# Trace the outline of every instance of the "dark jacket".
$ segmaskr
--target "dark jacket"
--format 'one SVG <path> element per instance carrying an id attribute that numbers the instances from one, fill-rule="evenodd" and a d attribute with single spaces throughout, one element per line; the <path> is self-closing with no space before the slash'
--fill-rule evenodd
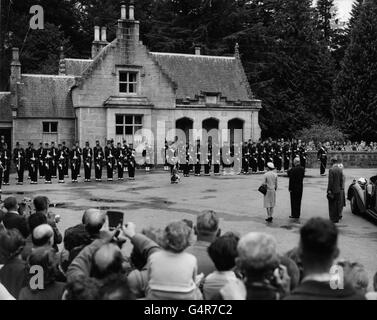
<path id="1" fill-rule="evenodd" d="M 289 181 L 289 191 L 299 191 L 303 189 L 303 181 L 305 174 L 305 169 L 301 166 L 299 165 L 294 167 L 288 171 Z"/>
<path id="2" fill-rule="evenodd" d="M 332 289 L 329 282 L 322 282 L 311 280 L 309 281 L 305 281 L 298 286 L 290 295 L 285 298 L 287 300 L 365 300 L 365 297 L 356 293 L 351 287 L 345 285 L 344 289 Z"/>
<path id="3" fill-rule="evenodd" d="M 334 194 L 336 194 L 341 193 L 344 188 L 344 177 L 342 169 L 337 166 L 333 166 L 329 171 L 328 184 L 328 188 L 327 190 Z"/>
<path id="4" fill-rule="evenodd" d="M 21 289 L 27 285 L 28 273 L 26 262 L 18 258 L 14 258 L 6 263 L 0 270 L 0 281 L 8 291 L 13 297 L 18 298 Z"/>
<path id="5" fill-rule="evenodd" d="M 6 229 L 15 229 L 19 230 L 23 237 L 27 238 L 30 232 L 28 226 L 26 218 L 14 212 L 8 212 L 4 215 L 3 219 L 3 223 Z"/>
<path id="6" fill-rule="evenodd" d="M 209 247 L 211 243 L 206 241 L 196 241 L 194 244 L 186 249 L 185 252 L 189 253 L 193 255 L 197 258 L 198 268 L 197 274 L 203 273 L 205 277 L 206 276 L 211 273 L 217 270 L 211 258 L 209 257 L 208 252 L 208 247 Z"/>
<path id="7" fill-rule="evenodd" d="M 52 282 L 54 283 L 47 284 L 43 290 L 32 290 L 28 287 L 24 287 L 20 292 L 19 296 L 19 300 L 61 300 L 65 289 L 65 283 L 59 282 Z"/>

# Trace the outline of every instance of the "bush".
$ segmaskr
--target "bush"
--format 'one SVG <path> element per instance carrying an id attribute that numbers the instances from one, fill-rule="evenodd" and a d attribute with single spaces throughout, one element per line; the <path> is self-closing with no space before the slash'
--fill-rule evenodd
<path id="1" fill-rule="evenodd" d="M 313 141 L 316 145 L 320 142 L 333 141 L 339 142 L 343 142 L 348 138 L 340 129 L 336 127 L 323 124 L 316 124 L 308 128 L 303 129 L 299 131 L 295 135 L 297 139 L 300 139 L 305 142 Z"/>

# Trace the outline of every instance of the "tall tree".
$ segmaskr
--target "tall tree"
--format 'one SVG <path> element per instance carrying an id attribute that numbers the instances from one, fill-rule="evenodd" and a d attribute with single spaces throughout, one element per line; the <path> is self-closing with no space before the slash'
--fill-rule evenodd
<path id="1" fill-rule="evenodd" d="M 337 111 L 337 119 L 342 128 L 354 139 L 377 140 L 377 44 L 377 3 L 374 1 L 364 1 L 363 5 L 359 7 L 358 18 L 353 21 L 354 25 L 351 31 L 351 38 L 349 47 L 347 49 L 340 73 L 338 75 L 334 85 L 335 96 L 334 105 Z"/>
<path id="2" fill-rule="evenodd" d="M 334 0 L 319 0 L 317 1 L 316 10 L 318 18 L 318 28 L 320 32 L 320 36 L 322 40 L 329 44 L 333 35 L 332 23 L 335 15 L 334 6 Z"/>

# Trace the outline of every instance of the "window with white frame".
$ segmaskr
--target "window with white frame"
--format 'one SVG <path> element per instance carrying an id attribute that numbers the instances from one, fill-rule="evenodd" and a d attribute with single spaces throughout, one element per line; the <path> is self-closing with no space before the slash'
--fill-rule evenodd
<path id="1" fill-rule="evenodd" d="M 131 136 L 133 137 L 137 131 L 142 129 L 143 127 L 143 116 L 141 115 L 129 115 L 117 114 L 115 119 L 116 125 L 116 135 L 125 137 L 127 136 Z"/>
<path id="2" fill-rule="evenodd" d="M 58 131 L 58 122 L 44 122 L 42 123 L 43 129 L 43 133 L 52 133 L 56 134 Z"/>
<path id="3" fill-rule="evenodd" d="M 119 92 L 122 93 L 129 94 L 133 94 L 137 93 L 137 72 L 131 71 L 119 71 Z"/>

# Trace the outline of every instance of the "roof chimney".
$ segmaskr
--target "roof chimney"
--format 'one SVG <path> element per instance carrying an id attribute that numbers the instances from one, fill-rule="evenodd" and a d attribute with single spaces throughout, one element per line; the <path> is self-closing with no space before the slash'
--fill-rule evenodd
<path id="1" fill-rule="evenodd" d="M 121 20 L 126 20 L 126 15 L 127 9 L 126 11 L 126 6 L 127 5 L 123 4 L 121 6 Z"/>
<path id="2" fill-rule="evenodd" d="M 131 2 L 129 8 L 129 20 L 135 20 L 134 13 L 134 7 L 133 2 Z"/>
<path id="3" fill-rule="evenodd" d="M 100 28 L 99 26 L 95 26 L 94 29 L 94 40 L 95 42 L 100 41 Z"/>
<path id="4" fill-rule="evenodd" d="M 201 47 L 200 46 L 196 46 L 195 49 L 195 55 L 199 55 L 200 57 L 201 53 Z"/>
<path id="5" fill-rule="evenodd" d="M 101 41 L 103 42 L 107 42 L 107 29 L 106 27 L 102 27 L 101 30 Z"/>
<path id="6" fill-rule="evenodd" d="M 64 52 L 64 48 L 62 45 L 60 48 L 60 53 L 59 70 L 59 75 L 65 75 L 66 73 L 65 57 Z"/>
<path id="7" fill-rule="evenodd" d="M 12 52 L 11 71 L 11 86 L 14 85 L 21 80 L 21 64 L 19 60 L 19 48 L 12 48 Z"/>

